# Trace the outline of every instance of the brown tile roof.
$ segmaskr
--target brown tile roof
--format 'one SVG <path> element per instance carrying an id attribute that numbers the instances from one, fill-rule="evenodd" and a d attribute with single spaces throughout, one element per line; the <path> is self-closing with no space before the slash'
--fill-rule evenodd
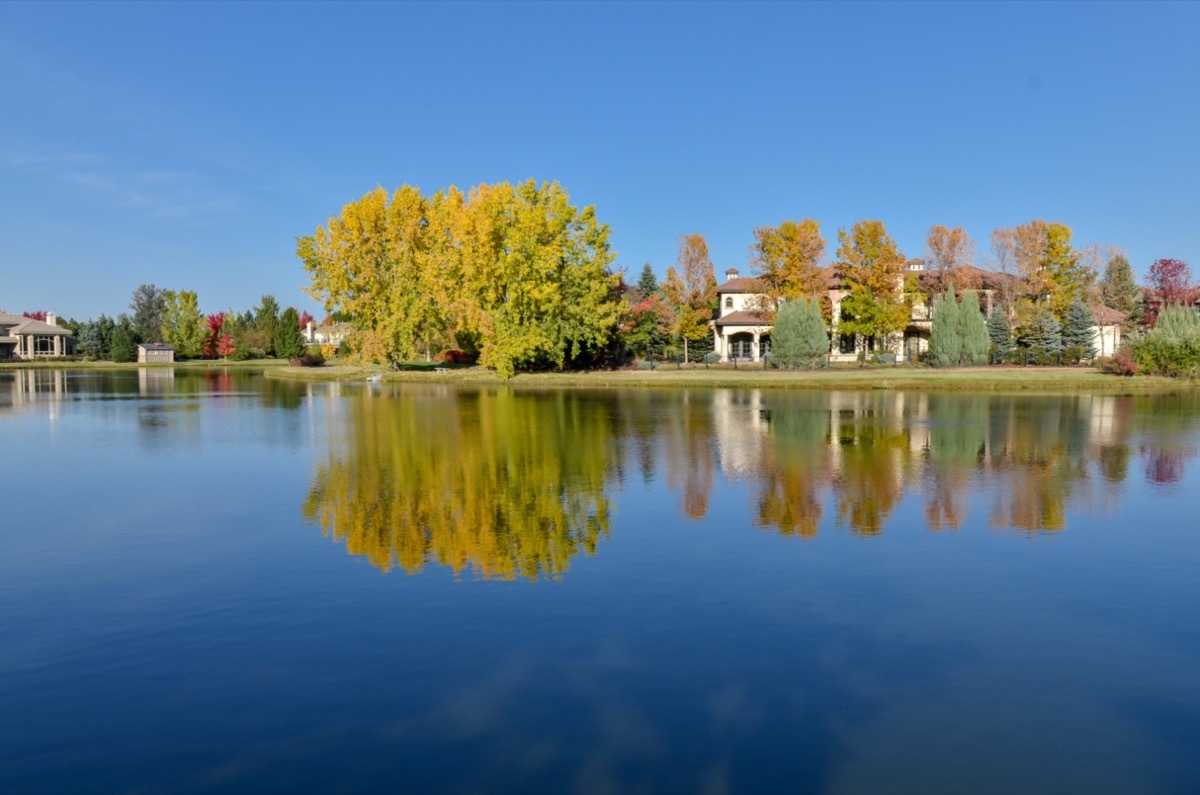
<path id="1" fill-rule="evenodd" d="M 716 319 L 715 324 L 719 326 L 728 325 L 764 325 L 769 323 L 767 315 L 757 312 L 735 311 Z"/>
<path id="2" fill-rule="evenodd" d="M 1124 313 L 1102 304 L 1098 304 L 1090 306 L 1093 317 L 1098 326 L 1120 325 L 1126 321 L 1129 317 Z"/>
<path id="3" fill-rule="evenodd" d="M 739 277 L 730 280 L 717 288 L 717 293 L 760 293 L 765 291 L 765 286 L 759 279 L 748 277 Z"/>

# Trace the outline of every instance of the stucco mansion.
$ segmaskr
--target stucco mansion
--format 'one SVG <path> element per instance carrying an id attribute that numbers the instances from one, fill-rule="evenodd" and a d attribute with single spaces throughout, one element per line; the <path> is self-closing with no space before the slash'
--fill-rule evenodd
<path id="1" fill-rule="evenodd" d="M 48 313 L 45 321 L 22 316 L 8 314 L 0 310 L 0 360 L 15 358 L 22 359 L 73 355 L 75 351 L 75 342 L 68 329 L 58 326 L 56 316 Z"/>
<path id="2" fill-rule="evenodd" d="M 938 272 L 924 271 L 919 260 L 909 264 L 908 273 L 917 276 L 917 296 L 904 331 L 882 340 L 838 333 L 838 321 L 841 316 L 841 301 L 849 292 L 838 280 L 831 266 L 823 269 L 828 297 L 832 305 L 831 361 L 856 361 L 860 353 L 894 355 L 898 361 L 912 361 L 928 350 L 932 321 L 931 297 L 941 292 Z M 726 281 L 716 289 L 719 303 L 718 317 L 710 322 L 714 337 L 714 350 L 724 362 L 760 362 L 770 349 L 771 326 L 767 314 L 760 310 L 766 301 L 762 283 L 758 279 L 740 276 L 738 270 L 732 268 L 725 271 Z M 1112 355 L 1120 344 L 1122 323 L 1127 319 L 1123 313 L 1099 304 L 1092 304 L 1091 309 L 1097 325 L 1093 327 L 1097 355 Z M 991 310 L 1005 275 L 964 264 L 958 268 L 979 294 L 982 323 Z"/>

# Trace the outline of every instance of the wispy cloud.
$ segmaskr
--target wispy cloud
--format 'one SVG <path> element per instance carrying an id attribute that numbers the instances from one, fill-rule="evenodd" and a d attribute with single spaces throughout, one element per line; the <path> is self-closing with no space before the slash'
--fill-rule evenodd
<path id="1" fill-rule="evenodd" d="M 32 153 L 9 154 L 0 156 L 0 171 L 23 172 L 43 180 L 65 183 L 80 190 L 93 201 L 99 204 L 133 209 L 156 219 L 173 220 L 193 226 L 205 225 L 237 211 L 242 207 L 242 200 L 220 188 L 212 177 L 193 170 L 165 169 L 130 169 L 114 164 L 110 158 L 86 153 L 60 153 L 54 154 Z"/>

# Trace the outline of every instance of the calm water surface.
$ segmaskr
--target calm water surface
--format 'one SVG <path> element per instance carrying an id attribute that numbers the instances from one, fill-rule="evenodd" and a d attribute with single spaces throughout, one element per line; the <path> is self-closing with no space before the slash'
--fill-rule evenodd
<path id="1" fill-rule="evenodd" d="M 0 791 L 823 792 L 1200 792 L 1200 557 L 1200 398 L 692 390 L 568 392 L 354 384 L 295 385 L 243 374 L 153 369 L 135 373 L 0 371 Z"/>

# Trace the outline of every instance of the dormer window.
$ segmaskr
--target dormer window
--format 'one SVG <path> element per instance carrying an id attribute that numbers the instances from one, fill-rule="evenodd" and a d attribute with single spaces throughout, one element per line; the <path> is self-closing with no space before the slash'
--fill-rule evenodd
<path id="1" fill-rule="evenodd" d="M 732 296 L 727 296 L 725 300 L 725 308 L 730 309 L 733 307 L 733 301 Z"/>

